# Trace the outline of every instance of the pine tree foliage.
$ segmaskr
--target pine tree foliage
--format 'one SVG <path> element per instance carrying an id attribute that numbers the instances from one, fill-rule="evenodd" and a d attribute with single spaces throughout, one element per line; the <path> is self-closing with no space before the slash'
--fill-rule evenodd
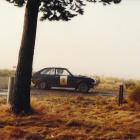
<path id="1" fill-rule="evenodd" d="M 67 21 L 76 16 L 79 14 L 83 15 L 82 14 L 84 13 L 84 9 L 83 9 L 86 4 L 87 1 L 90 2 L 94 2 L 94 3 L 98 2 L 102 2 L 104 5 L 113 3 L 116 4 L 120 3 L 121 1 L 122 0 L 30 0 L 33 1 L 38 1 L 40 5 L 39 11 L 42 12 L 43 16 L 42 14 L 41 20 L 45 20 L 47 19 L 51 21 L 54 20 L 59 21 L 57 20 L 62 20 Z M 19 6 L 20 7 L 24 6 L 27 2 L 29 0 L 5 0 L 11 3 L 14 3 L 15 6 Z"/>

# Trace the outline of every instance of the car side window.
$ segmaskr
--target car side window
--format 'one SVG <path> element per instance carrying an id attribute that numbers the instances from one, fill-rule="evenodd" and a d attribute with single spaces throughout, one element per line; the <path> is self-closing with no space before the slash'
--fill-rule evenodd
<path id="1" fill-rule="evenodd" d="M 68 71 L 64 69 L 56 69 L 56 75 L 58 75 L 63 76 L 61 75 L 65 76 L 69 76 L 70 75 Z"/>
<path id="2" fill-rule="evenodd" d="M 49 68 L 51 69 L 46 69 L 40 72 L 42 73 L 39 74 L 44 75 L 55 75 L 55 69 L 53 68 Z"/>

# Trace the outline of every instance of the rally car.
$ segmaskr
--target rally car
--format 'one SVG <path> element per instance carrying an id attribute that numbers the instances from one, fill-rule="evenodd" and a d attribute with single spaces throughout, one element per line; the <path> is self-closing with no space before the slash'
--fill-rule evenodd
<path id="1" fill-rule="evenodd" d="M 96 85 L 96 79 L 91 78 L 86 76 L 77 76 L 72 74 L 69 70 L 65 68 L 54 67 L 50 67 L 48 68 L 44 68 L 37 72 L 33 74 L 32 78 L 32 82 L 34 85 L 36 87 L 40 89 L 49 89 L 53 87 L 58 87 L 73 88 L 78 91 L 81 92 L 87 92 Z"/>

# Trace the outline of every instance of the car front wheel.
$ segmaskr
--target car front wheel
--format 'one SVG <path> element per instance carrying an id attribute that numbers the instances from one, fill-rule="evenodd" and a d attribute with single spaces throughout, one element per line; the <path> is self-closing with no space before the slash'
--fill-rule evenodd
<path id="1" fill-rule="evenodd" d="M 85 83 L 80 83 L 78 86 L 78 91 L 81 92 L 87 93 L 89 90 L 89 88 L 87 84 Z"/>

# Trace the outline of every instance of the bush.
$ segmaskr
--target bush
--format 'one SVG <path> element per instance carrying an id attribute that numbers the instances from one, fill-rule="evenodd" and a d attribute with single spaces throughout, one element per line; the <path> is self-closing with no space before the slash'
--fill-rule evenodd
<path id="1" fill-rule="evenodd" d="M 126 89 L 133 90 L 136 88 L 136 81 L 130 80 L 126 81 L 125 82 Z"/>
<path id="2" fill-rule="evenodd" d="M 140 86 L 138 86 L 133 90 L 132 90 L 129 96 L 129 98 L 132 102 L 140 104 Z"/>

